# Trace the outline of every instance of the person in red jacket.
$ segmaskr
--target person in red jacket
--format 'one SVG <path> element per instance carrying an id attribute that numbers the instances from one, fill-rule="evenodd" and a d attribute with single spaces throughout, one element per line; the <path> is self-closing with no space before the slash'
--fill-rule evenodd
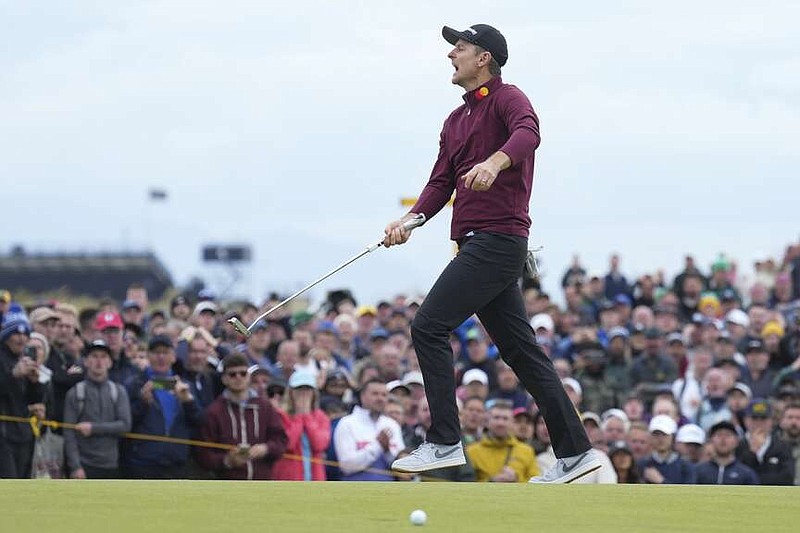
<path id="1" fill-rule="evenodd" d="M 296 370 L 290 377 L 288 384 L 288 412 L 279 411 L 288 437 L 287 454 L 274 465 L 273 478 L 277 480 L 320 481 L 326 480 L 325 465 L 320 460 L 324 459 L 331 437 L 331 426 L 329 418 L 318 406 L 318 394 L 315 377 L 310 373 Z"/>
<path id="2" fill-rule="evenodd" d="M 203 467 L 214 472 L 220 479 L 251 480 L 272 480 L 272 466 L 286 451 L 287 437 L 279 414 L 266 399 L 258 396 L 250 387 L 249 363 L 245 356 L 235 353 L 224 358 L 222 381 L 226 388 L 223 392 L 207 409 L 205 422 L 201 429 L 201 440 L 238 446 L 230 451 L 212 448 L 198 448 L 196 454 L 197 461 Z"/>

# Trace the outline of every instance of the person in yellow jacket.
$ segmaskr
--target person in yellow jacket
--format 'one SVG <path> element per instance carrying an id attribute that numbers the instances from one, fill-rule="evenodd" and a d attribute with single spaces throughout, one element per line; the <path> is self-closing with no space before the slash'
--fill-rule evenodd
<path id="1" fill-rule="evenodd" d="M 491 405 L 488 412 L 488 420 L 485 434 L 480 440 L 469 445 L 466 450 L 467 454 L 475 469 L 477 482 L 526 482 L 532 477 L 539 475 L 540 471 L 536 460 L 536 456 L 532 447 L 516 439 L 511 432 L 513 417 L 512 405 L 499 401 L 490 401 Z"/>

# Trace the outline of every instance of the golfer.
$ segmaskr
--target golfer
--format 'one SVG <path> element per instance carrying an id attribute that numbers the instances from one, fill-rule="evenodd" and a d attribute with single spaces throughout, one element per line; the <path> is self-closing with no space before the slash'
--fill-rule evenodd
<path id="1" fill-rule="evenodd" d="M 579 418 L 565 392 L 550 360 L 536 343 L 525 313 L 519 282 L 527 254 L 527 240 L 531 223 L 528 211 L 532 188 L 535 153 L 540 141 L 538 119 L 527 97 L 517 87 L 503 83 L 501 70 L 508 58 L 506 39 L 496 28 L 478 23 L 462 32 L 444 26 L 442 36 L 455 47 L 447 54 L 454 68 L 452 83 L 464 88 L 463 102 L 445 121 L 440 137 L 440 150 L 429 180 L 409 214 L 385 227 L 385 247 L 405 243 L 411 232 L 402 228 L 403 222 L 421 213 L 428 221 L 445 206 L 455 190 L 451 235 L 460 252 L 446 267 L 419 308 L 411 327 L 413 342 L 421 366 L 432 422 L 426 441 L 408 456 L 395 461 L 391 468 L 404 472 L 418 472 L 465 463 L 455 396 L 453 356 L 448 339 L 451 331 L 476 312 L 501 354 L 536 400 L 546 422 L 558 461 L 553 468 L 531 482 L 568 483 L 600 467 Z"/>

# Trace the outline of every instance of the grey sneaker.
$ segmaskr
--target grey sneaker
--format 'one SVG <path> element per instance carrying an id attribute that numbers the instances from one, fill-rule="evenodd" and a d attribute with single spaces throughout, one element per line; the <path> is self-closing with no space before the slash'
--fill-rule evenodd
<path id="1" fill-rule="evenodd" d="M 407 456 L 396 460 L 392 463 L 391 468 L 399 472 L 416 473 L 441 468 L 464 465 L 466 462 L 461 442 L 453 445 L 438 444 L 425 442 Z"/>
<path id="2" fill-rule="evenodd" d="M 599 469 L 602 465 L 595 450 L 591 449 L 586 452 L 575 456 L 558 459 L 555 465 L 541 476 L 534 477 L 529 480 L 530 483 L 541 483 L 564 484 L 573 482 L 573 481 Z"/>

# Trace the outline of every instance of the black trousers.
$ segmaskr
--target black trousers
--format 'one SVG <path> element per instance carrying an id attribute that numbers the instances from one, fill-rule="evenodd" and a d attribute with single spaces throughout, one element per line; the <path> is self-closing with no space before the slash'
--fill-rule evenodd
<path id="1" fill-rule="evenodd" d="M 111 468 L 113 469 L 96 467 L 88 465 L 82 465 L 87 479 L 121 479 L 121 475 L 118 468 Z"/>
<path id="2" fill-rule="evenodd" d="M 145 466 L 128 464 L 123 467 L 123 473 L 125 478 L 130 479 L 187 479 L 188 475 L 188 470 L 186 464 L 180 464 L 165 466 Z"/>
<path id="3" fill-rule="evenodd" d="M 31 471 L 34 446 L 34 441 L 19 443 L 0 438 L 0 478 L 15 479 L 25 479 L 31 477 Z"/>
<path id="4" fill-rule="evenodd" d="M 424 300 L 411 325 L 412 340 L 418 357 L 431 413 L 432 425 L 426 436 L 430 443 L 453 444 L 460 441 L 460 428 L 455 396 L 456 387 L 452 350 L 448 341 L 451 331 L 472 315 L 476 314 L 498 348 L 502 358 L 515 372 L 523 385 L 533 396 L 545 420 L 556 457 L 568 457 L 588 451 L 591 446 L 577 412 L 567 396 L 550 360 L 535 342 L 534 334 L 528 322 L 518 281 L 521 276 L 527 252 L 527 238 L 491 233 L 479 233 L 460 242 L 459 253 L 444 270 Z"/>

